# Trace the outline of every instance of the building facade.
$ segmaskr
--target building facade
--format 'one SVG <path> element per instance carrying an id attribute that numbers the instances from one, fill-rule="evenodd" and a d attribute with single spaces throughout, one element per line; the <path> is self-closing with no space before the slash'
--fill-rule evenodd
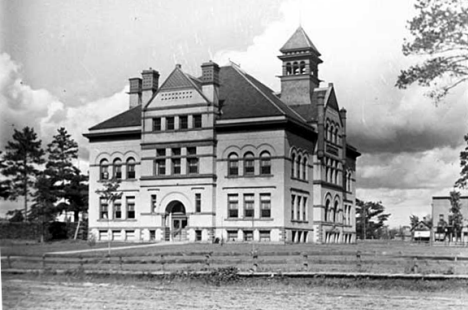
<path id="1" fill-rule="evenodd" d="M 128 110 L 91 128 L 84 134 L 90 141 L 90 173 L 89 228 L 98 240 L 159 241 L 211 241 L 216 238 L 229 242 L 241 241 L 343 243 L 355 242 L 355 187 L 356 160 L 360 153 L 346 141 L 346 110 L 339 108 L 333 84 L 321 88 L 317 69 L 321 61 L 320 54 L 302 28 L 298 28 L 281 49 L 281 94 L 277 94 L 234 64 L 222 67 L 211 61 L 201 65 L 202 77 L 195 77 L 183 71 L 179 64 L 160 86 L 159 73 L 153 69 L 143 70 L 141 78 L 130 78 L 129 106 Z M 111 202 L 98 193 L 109 180 L 119 180 L 119 198 Z"/>
<path id="2" fill-rule="evenodd" d="M 451 211 L 452 206 L 450 196 L 434 196 L 432 199 L 432 235 L 433 241 L 455 241 L 457 240 L 466 243 L 468 242 L 468 196 L 460 196 L 460 212 L 462 216 L 462 228 L 460 236 L 456 236 L 453 230 L 453 214 Z"/>

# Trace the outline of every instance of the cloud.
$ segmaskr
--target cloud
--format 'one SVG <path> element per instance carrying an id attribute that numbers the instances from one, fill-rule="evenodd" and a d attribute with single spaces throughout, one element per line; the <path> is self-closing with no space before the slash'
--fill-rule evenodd
<path id="1" fill-rule="evenodd" d="M 4 149 L 7 141 L 11 139 L 14 129 L 20 130 L 26 126 L 33 127 L 43 143 L 44 149 L 60 127 L 65 127 L 74 140 L 78 142 L 80 148 L 79 153 L 81 163 L 86 162 L 89 154 L 87 141 L 82 135 L 90 127 L 128 109 L 128 99 L 125 88 L 111 96 L 90 102 L 86 102 L 79 106 L 69 106 L 44 89 L 34 89 L 23 83 L 21 65 L 17 63 L 6 53 L 1 53 L 0 58 L 0 110 L 2 111 L 0 123 L 0 148 Z M 79 168 L 87 169 L 86 165 Z"/>

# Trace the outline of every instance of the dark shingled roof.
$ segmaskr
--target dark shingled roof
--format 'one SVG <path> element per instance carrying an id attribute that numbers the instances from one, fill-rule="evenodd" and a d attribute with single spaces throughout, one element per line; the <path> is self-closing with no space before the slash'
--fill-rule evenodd
<path id="1" fill-rule="evenodd" d="M 140 105 L 117 115 L 109 119 L 88 129 L 90 130 L 109 129 L 111 128 L 124 127 L 141 126 L 141 105 Z"/>
<path id="2" fill-rule="evenodd" d="M 295 32 L 284 45 L 280 50 L 282 53 L 295 50 L 312 50 L 318 54 L 319 57 L 321 55 L 320 54 L 317 49 L 314 45 L 301 26 L 299 26 L 297 30 Z"/>
<path id="3" fill-rule="evenodd" d="M 276 96 L 274 94 L 272 90 L 251 76 L 243 72 L 234 66 L 220 67 L 220 99 L 223 103 L 221 119 L 230 119 L 275 116 L 286 116 L 303 122 L 304 120 Z"/>

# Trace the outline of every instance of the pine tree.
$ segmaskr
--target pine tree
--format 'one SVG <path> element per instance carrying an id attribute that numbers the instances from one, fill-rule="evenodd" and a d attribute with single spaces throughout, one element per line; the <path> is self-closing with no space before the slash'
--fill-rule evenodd
<path id="1" fill-rule="evenodd" d="M 356 203 L 357 221 L 356 225 L 357 235 L 362 237 L 364 239 L 374 239 L 379 237 L 379 230 L 384 227 L 384 222 L 387 221 L 391 214 L 384 213 L 385 209 L 381 202 L 365 202 L 357 199 Z"/>
<path id="2" fill-rule="evenodd" d="M 403 54 L 407 56 L 411 55 L 424 56 L 422 63 L 412 66 L 406 70 L 402 70 L 395 85 L 400 88 L 405 88 L 414 83 L 431 88 L 427 95 L 436 102 L 440 100 L 453 88 L 468 81 L 468 2 L 464 0 L 417 0 L 415 7 L 418 14 L 409 23 L 409 29 L 412 36 L 410 41 L 405 41 L 403 45 Z"/>
<path id="3" fill-rule="evenodd" d="M 72 177 L 70 181 L 65 188 L 64 197 L 68 203 L 64 207 L 66 211 L 70 211 L 74 213 L 74 220 L 76 223 L 79 219 L 80 212 L 86 212 L 88 207 L 88 186 L 87 182 L 88 180 L 88 176 L 81 174 L 81 172 L 78 168 L 74 167 Z"/>
<path id="4" fill-rule="evenodd" d="M 27 216 L 28 212 L 28 199 L 35 185 L 36 178 L 39 174 L 38 166 L 44 163 L 44 151 L 41 147 L 41 140 L 38 140 L 33 128 L 25 127 L 22 131 L 14 130 L 13 141 L 8 141 L 6 148 L 7 152 L 4 154 L 3 159 L 4 168 L 1 169 L 1 173 L 8 179 L 8 199 L 15 200 L 20 196 L 24 196 L 24 215 Z"/>

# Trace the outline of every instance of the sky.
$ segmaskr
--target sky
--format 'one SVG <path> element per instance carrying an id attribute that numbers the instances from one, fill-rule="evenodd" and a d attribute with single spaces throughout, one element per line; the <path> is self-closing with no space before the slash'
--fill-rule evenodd
<path id="1" fill-rule="evenodd" d="M 0 151 L 4 149 L 14 130 L 33 126 L 45 146 L 60 127 L 65 127 L 81 147 L 76 165 L 87 172 L 89 145 L 82 135 L 90 127 L 128 108 L 128 78 L 140 76 L 142 70 L 152 67 L 161 73 L 161 83 L 178 63 L 184 71 L 196 76 L 201 74 L 200 64 L 211 59 L 223 66 L 231 61 L 276 91 L 280 90 L 281 61 L 277 58 L 280 48 L 301 24 L 322 56 L 323 63 L 319 68 L 319 79 L 334 84 L 339 105 L 348 111 L 348 139 L 363 155 L 358 159 L 357 178 L 357 198 L 367 201 L 381 201 L 391 216 L 388 223 L 392 228 L 409 224 L 409 215 L 430 215 L 432 196 L 448 195 L 459 175 L 459 153 L 465 146 L 463 136 L 468 132 L 467 85 L 456 88 L 442 103 L 435 104 L 424 95 L 428 90 L 416 85 L 402 91 L 394 87 L 399 72 L 421 58 L 402 56 L 401 47 L 404 38 L 410 38 L 406 22 L 416 14 L 411 0 L 222 0 L 128 1 L 0 0 Z M 11 202 L 0 201 L 1 214 L 17 205 Z"/>

